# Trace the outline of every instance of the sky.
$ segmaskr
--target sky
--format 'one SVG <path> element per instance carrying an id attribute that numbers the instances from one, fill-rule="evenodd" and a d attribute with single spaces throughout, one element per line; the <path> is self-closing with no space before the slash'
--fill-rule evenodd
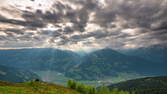
<path id="1" fill-rule="evenodd" d="M 34 48 L 53 48 L 71 50 L 75 51 L 78 50 L 86 50 L 107 48 L 118 49 L 125 49 L 145 47 L 149 47 L 155 45 L 167 45 L 167 0 L 0 0 L 1 4 L 0 5 L 0 49 L 11 49 Z"/>

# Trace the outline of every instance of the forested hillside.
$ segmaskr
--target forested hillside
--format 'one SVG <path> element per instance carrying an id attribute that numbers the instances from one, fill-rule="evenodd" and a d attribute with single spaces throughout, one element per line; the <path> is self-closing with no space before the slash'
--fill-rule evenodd
<path id="1" fill-rule="evenodd" d="M 18 68 L 22 68 L 32 70 L 55 70 L 60 72 L 64 72 L 68 70 L 68 69 L 77 65 L 80 64 L 80 56 L 77 54 L 73 52 L 69 51 L 55 49 L 49 48 L 34 49 L 36 48 L 32 49 L 28 49 L 4 50 L 0 50 L 0 64 L 3 65 Z"/>
<path id="2" fill-rule="evenodd" d="M 22 82 L 30 80 L 35 78 L 39 78 L 36 74 L 28 70 L 22 69 L 20 69 L 8 67 L 1 65 L 0 66 L 0 80 L 2 80 L 14 82 Z"/>
<path id="3" fill-rule="evenodd" d="M 139 79 L 131 80 L 123 82 L 117 84 L 111 85 L 108 87 L 112 89 L 113 88 L 117 88 L 123 90 L 132 91 L 136 91 L 137 93 L 138 94 L 167 94 L 167 77 L 166 76 L 162 77 L 150 77 Z"/>
<path id="4" fill-rule="evenodd" d="M 101 49 L 103 50 L 98 50 L 89 54 L 84 57 L 83 56 L 83 60 L 80 66 L 77 67 L 72 69 L 65 74 L 76 79 L 82 80 L 84 79 L 93 80 L 108 77 L 117 77 L 121 74 L 127 74 L 128 77 L 128 74 L 133 74 L 145 76 L 151 75 L 150 76 L 154 75 L 167 74 L 167 73 L 166 69 L 162 68 L 163 67 L 161 66 L 166 67 L 166 63 L 159 63 L 152 61 L 136 56 L 123 54 L 114 50 L 110 49 Z"/>

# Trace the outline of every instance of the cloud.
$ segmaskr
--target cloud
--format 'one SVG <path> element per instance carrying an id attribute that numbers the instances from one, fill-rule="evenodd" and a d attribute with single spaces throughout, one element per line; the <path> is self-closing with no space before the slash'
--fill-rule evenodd
<path id="1" fill-rule="evenodd" d="M 35 28 L 33 27 L 37 28 L 40 27 L 38 28 L 44 27 L 44 24 L 39 22 L 29 21 L 25 21 L 10 19 L 8 19 L 4 17 L 0 17 L 0 22 L 3 23 L 11 24 L 23 26 L 29 28 Z"/>
<path id="2" fill-rule="evenodd" d="M 5 7 L 7 9 L 0 13 L 0 41 L 3 43 L 7 43 L 7 45 L 20 43 L 29 45 L 33 47 L 51 47 L 74 50 L 77 49 L 99 48 L 103 48 L 107 47 L 115 49 L 143 47 L 148 47 L 154 45 L 164 45 L 167 43 L 166 39 L 167 29 L 167 6 L 167 0 L 150 0 L 152 1 L 144 0 L 62 0 L 49 0 L 48 3 L 44 0 L 39 1 L 26 1 L 22 4 L 17 2 L 17 0 L 9 5 L 13 7 L 5 6 L 8 2 L 3 2 L 3 6 L 0 6 L 0 10 Z M 9 14 L 10 10 L 14 10 L 15 17 Z M 25 3 L 27 2 L 27 6 Z"/>

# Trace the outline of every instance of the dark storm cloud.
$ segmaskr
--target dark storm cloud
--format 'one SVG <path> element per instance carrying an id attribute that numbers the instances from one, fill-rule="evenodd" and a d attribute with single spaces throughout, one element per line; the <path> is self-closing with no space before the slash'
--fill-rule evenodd
<path id="1" fill-rule="evenodd" d="M 140 1 L 134 0 L 130 0 L 119 2 L 119 0 L 118 1 L 112 2 L 113 0 L 108 0 L 108 2 L 111 2 L 113 3 L 109 3 L 109 6 L 103 9 L 102 13 L 98 12 L 96 12 L 96 19 L 95 21 L 96 23 L 101 25 L 102 26 L 108 26 L 108 24 L 114 22 L 114 21 L 116 18 L 116 16 L 119 16 L 128 22 L 120 28 L 123 28 L 120 30 L 123 30 L 129 28 L 131 29 L 136 28 L 143 28 L 139 32 L 133 35 L 125 36 L 120 36 L 117 38 L 128 38 L 133 37 L 147 33 L 147 36 L 144 37 L 148 39 L 146 40 L 139 39 L 141 38 L 137 36 L 137 40 L 142 40 L 140 43 L 140 41 L 126 40 L 129 41 L 130 41 L 135 44 L 138 43 L 140 44 L 141 42 L 145 43 L 149 42 L 147 41 L 154 41 L 155 39 L 160 40 L 159 43 L 161 43 L 161 41 L 166 41 L 167 27 L 166 29 L 167 20 L 167 16 L 164 15 L 167 15 L 167 7 L 162 5 L 166 0 L 155 1 L 155 0 L 150 1 L 144 0 L 138 0 Z M 153 23 L 155 28 L 153 31 L 152 27 Z M 157 25 L 154 23 L 158 23 Z M 132 30 L 131 32 L 133 32 Z M 121 41 L 123 41 L 122 39 Z M 152 37 L 149 37 L 150 36 Z M 147 44 L 146 45 L 147 47 Z"/>
<path id="2" fill-rule="evenodd" d="M 64 33 L 67 34 L 74 32 L 75 29 L 72 27 L 68 27 L 68 26 L 64 28 Z"/>
<path id="3" fill-rule="evenodd" d="M 41 35 L 50 36 L 54 38 L 58 37 L 62 35 L 61 32 L 63 31 L 59 30 L 44 30 L 40 33 Z"/>
<path id="4" fill-rule="evenodd" d="M 69 38 L 66 38 L 59 42 L 60 44 L 58 45 L 64 45 L 68 43 L 76 43 L 81 41 L 86 40 L 89 38 L 102 39 L 106 37 L 113 36 L 114 36 L 114 33 L 107 32 L 109 33 L 100 31 L 94 31 L 96 32 L 85 33 L 87 34 L 74 35 Z M 89 42 L 87 43 L 92 43 L 90 42 Z"/>
<path id="5" fill-rule="evenodd" d="M 152 30 L 157 31 L 163 30 L 167 30 L 167 17 L 166 19 L 162 19 L 164 20 L 158 24 L 154 27 L 152 27 Z M 166 10 L 166 12 L 167 12 L 167 11 Z M 166 15 L 167 15 L 167 14 L 166 13 Z"/>
<path id="6" fill-rule="evenodd" d="M 96 12 L 95 17 L 94 23 L 98 24 L 104 27 L 107 27 L 109 23 L 110 23 L 115 20 L 115 18 L 117 13 L 113 11 L 107 11 L 103 9 L 101 10 Z"/>
<path id="7" fill-rule="evenodd" d="M 33 21 L 40 22 L 44 24 L 45 23 L 54 23 L 52 24 L 60 23 L 64 20 L 66 19 L 73 23 L 74 25 L 75 30 L 77 30 L 83 32 L 86 25 L 88 23 L 89 15 L 90 12 L 98 8 L 96 2 L 93 0 L 89 0 L 81 1 L 83 0 L 79 1 L 80 0 L 76 1 L 72 0 L 71 2 L 75 3 L 73 4 L 78 4 L 82 6 L 82 8 L 78 10 L 74 10 L 70 5 L 66 5 L 62 3 L 57 1 L 52 7 L 54 8 L 52 9 L 56 9 L 56 11 L 54 10 L 46 11 L 45 13 L 41 10 L 37 10 L 35 13 L 27 11 L 23 11 L 22 17 L 26 19 L 26 21 Z M 69 29 L 68 26 L 67 29 Z"/>
<path id="8" fill-rule="evenodd" d="M 96 12 L 96 18 L 95 22 L 100 25 L 105 26 L 103 25 L 107 26 L 107 24 L 111 22 L 115 19 L 116 15 L 119 16 L 123 17 L 123 18 L 128 21 L 133 19 L 134 23 L 130 25 L 136 25 L 136 27 L 149 28 L 150 28 L 150 25 L 156 21 L 160 21 L 159 20 L 164 18 L 167 12 L 165 12 L 166 8 L 165 6 L 163 7 L 161 7 L 162 1 L 165 1 L 163 0 L 158 1 L 152 0 L 153 1 L 143 0 L 129 0 L 123 1 L 119 0 L 117 1 L 111 0 L 107 0 L 109 5 L 107 7 L 100 10 Z M 161 16 L 153 17 L 155 15 L 160 11 L 162 10 L 163 9 Z"/>
<path id="9" fill-rule="evenodd" d="M 76 26 L 77 24 L 79 28 L 83 33 L 84 29 L 84 28 L 88 22 L 89 16 L 89 14 L 93 11 L 98 8 L 97 6 L 97 2 L 96 2 L 93 0 L 84 0 L 86 1 L 74 2 L 77 3 L 82 4 L 83 8 L 78 11 L 77 11 L 75 15 L 77 15 L 80 21 L 77 21 L 76 17 L 75 20 L 74 22 Z"/>
<path id="10" fill-rule="evenodd" d="M 6 40 L 6 37 L 1 35 L 0 36 L 0 40 Z"/>
<path id="11" fill-rule="evenodd" d="M 166 41 L 167 39 L 167 29 L 163 30 L 155 31 L 151 33 L 150 34 L 150 35 L 152 39 L 156 38 L 160 40 L 161 41 Z"/>
<path id="12" fill-rule="evenodd" d="M 65 19 L 69 20 L 69 22 L 72 22 L 74 26 L 72 27 L 74 28 L 70 28 L 68 27 L 65 29 L 71 29 L 68 31 L 78 31 L 82 32 L 86 31 L 83 29 L 87 26 L 86 25 L 88 22 L 89 17 L 89 13 L 97 8 L 97 6 L 96 2 L 93 1 L 95 0 L 82 0 L 84 1 L 80 0 L 76 1 L 75 0 L 71 0 L 71 3 L 73 3 L 77 5 L 75 6 L 79 5 L 83 7 L 80 9 L 75 10 L 73 9 L 72 8 L 70 5 L 64 5 L 63 3 L 57 2 L 53 5 L 53 8 L 57 9 L 58 11 L 57 13 L 58 17 L 55 17 L 60 21 L 61 21 Z M 65 11 L 65 13 L 62 12 Z M 52 19 L 54 19 L 53 17 Z"/>
<path id="13" fill-rule="evenodd" d="M 31 21 L 35 22 L 39 22 L 44 25 L 43 26 L 44 28 L 45 24 L 50 23 L 57 23 L 60 19 L 61 16 L 62 18 L 62 14 L 60 13 L 56 13 L 55 11 L 51 12 L 52 11 L 46 11 L 46 13 L 44 13 L 40 10 L 37 10 L 35 13 L 27 11 L 24 11 L 22 15 L 23 18 L 28 22 L 28 21 L 33 22 Z"/>
<path id="14" fill-rule="evenodd" d="M 6 23 L 11 24 L 23 26 L 30 28 L 39 28 L 44 27 L 44 24 L 39 22 L 31 21 L 25 21 L 10 19 L 6 18 L 1 16 L 0 19 L 1 24 L 2 23 Z"/>
<path id="15" fill-rule="evenodd" d="M 24 31 L 17 29 L 8 29 L 4 30 L 0 30 L 3 31 L 6 33 L 13 33 L 20 34 L 24 34 Z"/>

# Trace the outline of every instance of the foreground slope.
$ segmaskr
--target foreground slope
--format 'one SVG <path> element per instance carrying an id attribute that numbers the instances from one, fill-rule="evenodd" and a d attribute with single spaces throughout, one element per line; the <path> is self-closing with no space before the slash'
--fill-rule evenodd
<path id="1" fill-rule="evenodd" d="M 30 81 L 23 83 L 13 83 L 2 81 L 0 81 L 0 94 L 81 94 L 76 91 L 69 89 L 65 87 L 49 83 L 36 81 Z"/>
<path id="2" fill-rule="evenodd" d="M 134 90 L 138 92 L 140 94 L 167 94 L 167 76 L 163 76 L 165 77 L 150 77 L 138 79 L 132 80 L 127 81 L 119 83 L 114 85 L 112 85 L 108 86 L 112 89 L 113 88 L 117 88 L 123 90 L 133 91 Z"/>

